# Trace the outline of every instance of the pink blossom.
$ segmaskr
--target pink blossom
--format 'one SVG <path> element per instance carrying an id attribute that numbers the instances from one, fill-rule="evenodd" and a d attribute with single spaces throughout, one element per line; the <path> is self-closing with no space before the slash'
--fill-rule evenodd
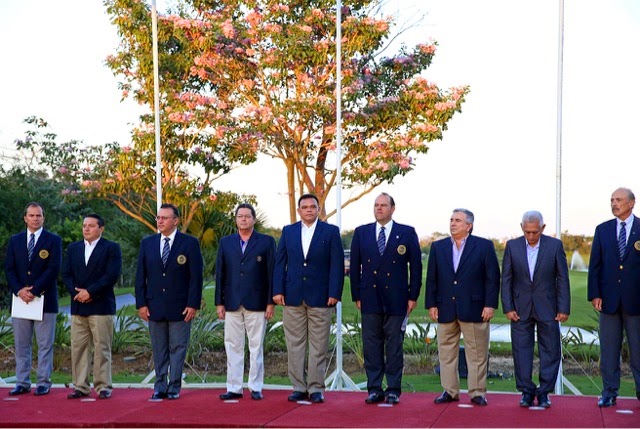
<path id="1" fill-rule="evenodd" d="M 209 200 L 212 202 L 215 202 L 217 200 L 217 196 L 214 194 L 213 194 L 209 196 Z"/>
<path id="2" fill-rule="evenodd" d="M 420 51 L 425 54 L 434 54 L 436 51 L 436 46 L 433 44 L 420 44 L 417 46 Z"/>
<path id="3" fill-rule="evenodd" d="M 261 22 L 263 18 L 261 14 L 255 11 L 251 11 L 246 17 L 247 22 L 253 27 L 255 27 Z"/>
<path id="4" fill-rule="evenodd" d="M 409 158 L 405 158 L 401 160 L 400 159 L 399 166 L 402 169 L 407 169 L 410 167 L 411 163 L 411 159 Z"/>
<path id="5" fill-rule="evenodd" d="M 125 153 L 129 153 L 131 151 L 131 147 L 129 146 L 124 146 L 122 149 L 123 152 Z"/>
<path id="6" fill-rule="evenodd" d="M 313 29 L 310 26 L 306 25 L 302 25 L 298 27 L 303 31 L 307 33 L 311 33 Z"/>
<path id="7" fill-rule="evenodd" d="M 228 19 L 221 24 L 221 28 L 223 33 L 225 37 L 229 38 L 233 38 L 235 35 L 235 31 L 233 27 L 233 25 L 229 19 Z"/>
<path id="8" fill-rule="evenodd" d="M 69 171 L 68 170 L 67 168 L 63 166 L 58 169 L 58 172 L 61 174 L 65 174 Z"/>

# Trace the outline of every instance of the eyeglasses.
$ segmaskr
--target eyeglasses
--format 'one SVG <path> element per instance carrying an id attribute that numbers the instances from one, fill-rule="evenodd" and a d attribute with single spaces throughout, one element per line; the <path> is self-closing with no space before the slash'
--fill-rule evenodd
<path id="1" fill-rule="evenodd" d="M 235 216 L 237 217 L 235 218 L 240 219 L 249 219 L 253 218 L 253 216 L 249 214 L 240 214 Z"/>
<path id="2" fill-rule="evenodd" d="M 160 221 L 161 220 L 166 221 L 171 219 L 175 219 L 177 217 L 173 216 L 156 216 L 156 221 Z"/>

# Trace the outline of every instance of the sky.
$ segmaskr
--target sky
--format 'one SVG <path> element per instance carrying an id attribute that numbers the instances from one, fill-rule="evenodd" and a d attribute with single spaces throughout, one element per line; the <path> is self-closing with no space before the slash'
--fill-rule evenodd
<path id="1" fill-rule="evenodd" d="M 521 216 L 527 210 L 541 210 L 550 235 L 557 231 L 556 184 L 559 0 L 394 0 L 387 3 L 384 14 L 395 15 L 397 24 L 416 23 L 399 38 L 409 46 L 435 38 L 439 45 L 435 58 L 424 77 L 444 88 L 461 85 L 472 86 L 462 112 L 451 121 L 442 141 L 431 142 L 429 154 L 417 156 L 415 170 L 343 209 L 340 224 L 343 231 L 373 221 L 373 201 L 380 191 L 389 192 L 396 201 L 395 221 L 414 226 L 421 237 L 447 230 L 452 208 L 464 207 L 475 212 L 475 235 L 499 238 L 518 236 Z M 640 141 L 637 125 L 640 120 L 640 0 L 564 0 L 564 47 L 562 107 L 561 231 L 592 236 L 595 225 L 612 217 L 609 207 L 610 194 L 621 185 L 640 193 L 638 168 Z M 91 146 L 114 141 L 127 145 L 130 131 L 143 109 L 132 101 L 122 101 L 117 81 L 103 61 L 120 43 L 100 0 L 1 0 L 0 7 L 0 59 L 0 152 L 7 158 L 15 155 L 13 141 L 25 133 L 23 119 L 34 114 L 48 121 L 61 142 L 76 138 Z M 258 208 L 274 228 L 289 224 L 285 169 L 280 160 L 261 159 L 256 165 L 241 167 L 215 183 L 219 189 L 258 196 Z M 337 200 L 334 194 L 328 198 L 328 210 L 334 209 Z M 344 202 L 350 196 L 346 190 L 341 197 Z"/>

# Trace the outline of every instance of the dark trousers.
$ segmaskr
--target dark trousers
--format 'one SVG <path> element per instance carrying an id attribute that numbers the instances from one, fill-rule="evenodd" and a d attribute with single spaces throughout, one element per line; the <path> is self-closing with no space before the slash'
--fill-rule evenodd
<path id="1" fill-rule="evenodd" d="M 365 371 L 367 375 L 367 388 L 369 393 L 383 393 L 382 384 L 383 376 L 386 376 L 387 386 L 386 392 L 400 395 L 403 369 L 403 347 L 404 333 L 401 329 L 405 316 L 400 316 L 380 314 L 362 314 L 362 333 Z"/>
<path id="2" fill-rule="evenodd" d="M 149 321 L 149 326 L 155 371 L 155 377 L 154 392 L 174 394 L 180 392 L 182 375 L 185 360 L 189 341 L 191 324 L 183 321 L 158 321 L 160 322 Z M 167 374 L 169 374 L 168 383 L 167 382 Z"/>
<path id="3" fill-rule="evenodd" d="M 620 310 L 614 314 L 608 314 L 600 313 L 599 321 L 600 361 L 600 370 L 603 381 L 602 397 L 617 397 L 620 384 L 620 365 L 623 330 L 626 331 L 627 339 L 630 351 L 630 366 L 635 383 L 636 393 L 640 394 L 640 316 L 631 316 Z"/>
<path id="4" fill-rule="evenodd" d="M 529 319 L 511 323 L 511 333 L 512 351 L 514 362 L 514 370 L 516 382 L 516 389 L 521 392 L 536 395 L 553 392 L 558 374 L 561 357 L 561 350 L 560 327 L 558 321 L 538 321 L 531 317 Z M 538 347 L 540 359 L 539 380 L 540 384 L 538 389 L 532 379 L 533 371 L 534 345 L 536 328 L 537 332 Z"/>

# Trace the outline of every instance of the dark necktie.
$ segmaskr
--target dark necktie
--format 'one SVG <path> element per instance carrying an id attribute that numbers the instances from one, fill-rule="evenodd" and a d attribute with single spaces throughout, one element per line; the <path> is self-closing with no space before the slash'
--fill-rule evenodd
<path id="1" fill-rule="evenodd" d="M 170 250 L 169 241 L 170 243 L 170 238 L 166 237 L 165 239 L 164 237 L 164 244 L 162 254 L 162 259 L 163 265 L 165 268 L 169 257 Z"/>
<path id="2" fill-rule="evenodd" d="M 385 227 L 381 227 L 378 237 L 377 243 L 380 255 L 382 255 L 384 252 L 385 247 L 386 243 Z"/>
<path id="3" fill-rule="evenodd" d="M 31 233 L 27 248 L 28 254 L 28 259 L 30 263 L 32 261 L 35 244 L 35 234 L 33 233 Z"/>
<path id="4" fill-rule="evenodd" d="M 621 221 L 620 226 L 620 230 L 618 240 L 618 245 L 620 258 L 623 259 L 624 257 L 626 245 L 626 223 Z"/>

